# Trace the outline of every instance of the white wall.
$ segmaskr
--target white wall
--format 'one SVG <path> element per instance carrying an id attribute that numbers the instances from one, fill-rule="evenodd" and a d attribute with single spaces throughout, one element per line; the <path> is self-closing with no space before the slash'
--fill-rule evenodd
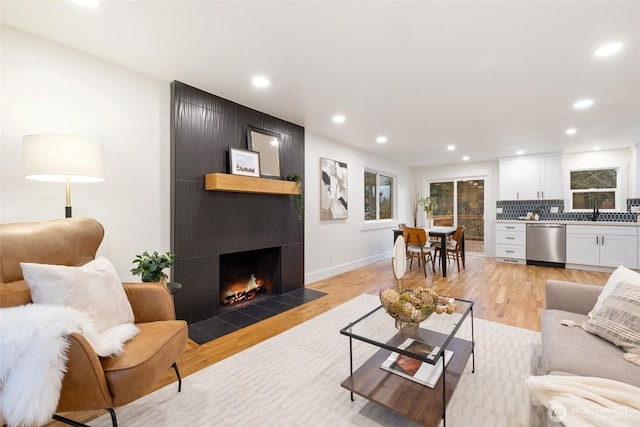
<path id="1" fill-rule="evenodd" d="M 357 150 L 311 133 L 305 132 L 305 283 L 310 283 L 389 257 L 393 246 L 393 234 L 391 230 L 397 227 L 397 222 L 408 222 L 410 215 L 408 208 L 410 188 L 413 181 L 412 172 L 409 168 L 363 151 Z M 385 229 L 363 230 L 363 188 L 365 167 L 388 173 L 395 177 L 397 192 L 396 220 L 389 222 Z M 348 163 L 348 218 L 344 220 L 329 220 L 320 221 L 320 157 Z"/>
<path id="2" fill-rule="evenodd" d="M 96 218 L 105 228 L 105 238 L 98 252 L 113 261 L 122 280 L 138 280 L 129 273 L 134 255 L 144 250 L 170 250 L 170 151 L 170 82 L 163 82 L 84 53 L 2 25 L 1 77 L 0 184 L 0 223 L 57 219 L 64 217 L 64 184 L 31 181 L 23 179 L 21 137 L 28 134 L 49 133 L 74 135 L 94 140 L 105 145 L 106 181 L 102 183 L 72 185 L 73 215 Z M 362 191 L 364 166 L 374 168 L 396 175 L 399 203 L 396 213 L 403 223 L 408 221 L 408 197 L 412 176 L 409 168 L 307 133 L 305 147 L 306 168 L 305 265 L 307 283 L 388 257 L 392 248 L 394 221 L 386 229 L 362 231 Z M 349 219 L 340 221 L 319 221 L 320 157 L 344 161 L 349 167 Z"/>
<path id="3" fill-rule="evenodd" d="M 414 169 L 415 183 L 421 191 L 420 195 L 428 195 L 428 189 L 427 184 L 432 181 L 437 181 L 478 177 L 485 177 L 485 242 L 484 240 L 485 254 L 488 256 L 495 256 L 495 209 L 499 194 L 499 162 L 494 162 L 462 163 L 452 165 L 423 167 Z M 420 212 L 418 218 L 419 224 L 425 224 L 424 212 Z"/>
<path id="4" fill-rule="evenodd" d="M 94 217 L 105 226 L 105 238 L 98 252 L 113 261 L 122 280 L 135 280 L 129 273 L 134 255 L 144 250 L 169 251 L 170 206 L 169 135 L 170 94 L 169 82 L 162 82 L 89 55 L 2 25 L 1 75 L 0 194 L 0 223 L 56 219 L 64 217 L 65 193 L 64 185 L 23 179 L 21 137 L 29 134 L 48 133 L 73 135 L 94 140 L 104 145 L 106 160 L 106 182 L 93 184 L 72 184 L 71 195 L 74 216 Z"/>

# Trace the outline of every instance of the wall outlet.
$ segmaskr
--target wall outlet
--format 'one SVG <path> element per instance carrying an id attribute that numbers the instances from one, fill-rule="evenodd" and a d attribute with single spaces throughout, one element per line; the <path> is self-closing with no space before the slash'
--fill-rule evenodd
<path id="1" fill-rule="evenodd" d="M 550 209 L 550 213 L 558 213 L 559 211 L 559 207 L 551 207 Z"/>
<path id="2" fill-rule="evenodd" d="M 631 206 L 630 209 L 631 209 L 631 213 L 640 213 L 640 206 Z"/>
<path id="3" fill-rule="evenodd" d="M 503 209 L 502 207 L 498 207 L 497 209 L 496 207 L 496 212 L 497 214 L 501 214 L 503 213 Z"/>

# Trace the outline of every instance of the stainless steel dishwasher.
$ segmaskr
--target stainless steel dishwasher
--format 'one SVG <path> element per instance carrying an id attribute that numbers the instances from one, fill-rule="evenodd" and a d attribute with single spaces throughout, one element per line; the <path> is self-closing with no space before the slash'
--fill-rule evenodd
<path id="1" fill-rule="evenodd" d="M 564 268 L 566 260 L 566 232 L 565 225 L 561 224 L 537 223 L 528 223 L 526 229 L 526 257 L 528 265 L 540 265 Z"/>

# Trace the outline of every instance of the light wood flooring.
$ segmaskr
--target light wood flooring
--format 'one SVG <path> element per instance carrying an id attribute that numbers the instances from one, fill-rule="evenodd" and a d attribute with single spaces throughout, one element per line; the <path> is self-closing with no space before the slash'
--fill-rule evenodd
<path id="1" fill-rule="evenodd" d="M 457 297 L 474 301 L 474 315 L 483 319 L 532 330 L 539 330 L 539 318 L 544 305 L 544 284 L 547 279 L 553 279 L 605 285 L 610 273 L 589 272 L 565 269 L 497 263 L 494 258 L 485 257 L 481 254 L 467 253 L 466 268 L 458 272 L 455 264 L 451 263 L 447 269 L 448 277 L 443 278 L 437 267 L 434 274 L 430 269 L 426 278 L 416 264 L 406 274 L 403 284 L 405 288 L 430 287 L 441 295 Z M 200 346 L 190 340 L 185 352 L 177 362 L 183 377 L 187 376 L 306 321 L 363 293 L 378 294 L 379 289 L 396 286 L 390 261 L 383 261 L 307 285 L 307 288 L 325 292 L 325 296 Z M 176 381 L 172 368 L 156 386 L 154 390 Z M 70 414 L 75 419 L 88 419 L 94 417 L 96 413 L 77 414 Z M 356 317 L 352 319 L 345 318 L 345 326 Z"/>

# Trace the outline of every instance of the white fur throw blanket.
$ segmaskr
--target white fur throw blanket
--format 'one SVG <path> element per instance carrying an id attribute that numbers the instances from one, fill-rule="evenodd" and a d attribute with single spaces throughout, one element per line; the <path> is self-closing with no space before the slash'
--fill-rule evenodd
<path id="1" fill-rule="evenodd" d="M 86 338 L 98 355 L 107 356 L 120 353 L 125 342 L 137 334 L 140 330 L 133 324 L 120 325 L 100 333 L 96 331 L 93 323 L 86 314 L 71 308 L 58 305 L 38 304 L 30 304 L 21 306 L 0 309 L 0 419 L 4 418 L 10 426 L 28 426 L 45 424 L 51 417 L 57 408 L 63 376 L 66 370 L 68 343 L 67 336 L 72 333 L 80 333 Z"/>
<path id="2" fill-rule="evenodd" d="M 558 421 L 569 427 L 591 427 L 595 426 L 608 427 L 635 427 L 640 426 L 640 388 L 621 382 L 602 378 L 578 376 L 545 375 L 529 377 L 526 382 L 534 397 L 549 409 L 549 417 L 554 421 Z"/>

